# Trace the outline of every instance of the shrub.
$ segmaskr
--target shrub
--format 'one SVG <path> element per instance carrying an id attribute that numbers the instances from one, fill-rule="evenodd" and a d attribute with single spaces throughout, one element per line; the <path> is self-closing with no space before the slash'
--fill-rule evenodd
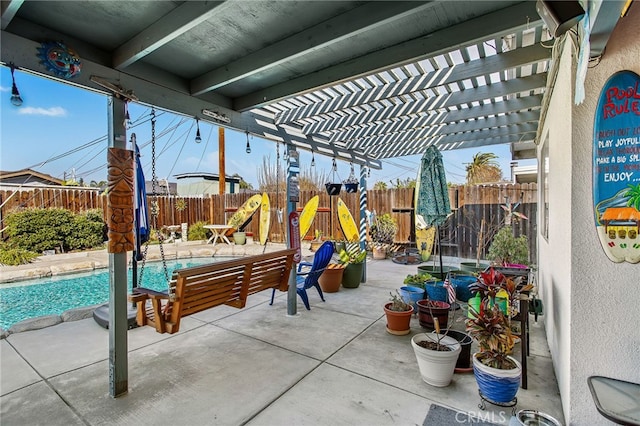
<path id="1" fill-rule="evenodd" d="M 503 264 L 515 263 L 520 264 L 529 264 L 529 259 L 528 240 L 526 236 L 522 235 L 517 238 L 513 236 L 513 231 L 511 226 L 503 226 L 495 236 L 488 252 L 488 258 L 496 262 Z"/>
<path id="2" fill-rule="evenodd" d="M 65 239 L 65 247 L 71 250 L 97 247 L 102 245 L 107 238 L 106 231 L 106 225 L 103 220 L 101 210 L 91 210 L 75 215 L 70 235 Z"/>
<path id="3" fill-rule="evenodd" d="M 199 221 L 190 226 L 188 230 L 187 235 L 189 241 L 202 240 L 207 240 L 209 231 L 204 227 L 207 223 L 203 221 Z"/>
<path id="4" fill-rule="evenodd" d="M 12 212 L 7 215 L 5 222 L 7 227 L 6 232 L 13 246 L 19 248 L 39 253 L 45 250 L 49 250 L 57 248 L 63 248 L 66 238 L 70 235 L 73 223 L 73 213 L 67 210 L 59 208 L 54 208 L 50 209 L 28 209 Z"/>
<path id="5" fill-rule="evenodd" d="M 11 247 L 3 243 L 0 247 L 0 264 L 9 265 L 18 265 L 30 263 L 34 259 L 39 256 L 38 254 L 24 249 L 23 248 Z"/>
<path id="6" fill-rule="evenodd" d="M 106 226 L 103 220 L 101 210 L 92 210 L 79 214 L 75 214 L 70 211 L 59 208 L 52 208 L 48 209 L 28 209 L 12 212 L 8 214 L 5 222 L 7 227 L 6 231 L 12 248 L 19 248 L 41 254 L 44 250 L 61 249 L 65 251 L 75 249 L 83 249 L 101 246 L 106 238 Z"/>

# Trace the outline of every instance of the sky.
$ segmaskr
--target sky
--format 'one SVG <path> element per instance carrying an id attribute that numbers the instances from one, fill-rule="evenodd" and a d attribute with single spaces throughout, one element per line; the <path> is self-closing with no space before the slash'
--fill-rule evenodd
<path id="1" fill-rule="evenodd" d="M 1 67 L 0 102 L 0 170 L 13 171 L 29 168 L 61 179 L 74 177 L 87 183 L 107 180 L 106 149 L 108 145 L 107 96 L 68 84 L 16 70 L 15 81 L 24 103 L 19 108 L 11 104 L 11 74 L 9 68 Z M 156 167 L 158 180 L 168 178 L 170 182 L 176 182 L 174 175 L 191 172 L 203 172 L 218 173 L 218 127 L 203 121 L 199 121 L 202 143 L 195 143 L 196 123 L 194 117 L 187 117 L 156 108 Z M 277 157 L 277 143 L 249 135 L 251 154 L 245 153 L 247 137 L 244 132 L 225 129 L 226 175 L 238 174 L 257 189 L 259 169 L 267 155 L 274 164 Z M 442 152 L 448 183 L 464 183 L 466 166 L 478 152 L 491 152 L 496 154 L 505 179 L 510 179 L 511 153 L 508 145 L 494 145 L 489 147 L 446 151 Z M 151 107 L 131 102 L 129 108 L 131 126 L 127 132 L 127 139 L 134 132 L 142 154 L 142 163 L 147 181 L 151 179 Z M 371 170 L 367 187 L 372 187 L 377 181 L 393 182 L 416 178 L 421 156 L 407 156 L 382 161 L 382 170 Z M 331 177 L 332 158 L 315 154 L 315 170 Z M 344 180 L 350 176 L 350 163 L 338 160 L 337 178 Z M 300 149 L 301 169 L 310 168 L 311 153 Z M 281 165 L 287 170 L 282 155 L 285 148 L 280 144 Z M 359 178 L 359 166 L 354 164 L 355 175 Z"/>

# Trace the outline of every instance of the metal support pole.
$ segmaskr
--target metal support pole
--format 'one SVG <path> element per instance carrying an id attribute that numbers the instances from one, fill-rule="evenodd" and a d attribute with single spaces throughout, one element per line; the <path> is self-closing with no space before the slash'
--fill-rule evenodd
<path id="1" fill-rule="evenodd" d="M 298 182 L 299 164 L 298 153 L 293 145 L 286 144 L 287 156 L 287 169 L 286 206 L 287 206 L 285 219 L 287 223 L 286 229 L 287 235 L 286 239 L 288 248 L 292 248 L 289 236 L 289 216 L 291 212 L 297 212 L 297 203 L 299 195 L 299 186 Z M 294 264 L 289 277 L 289 284 L 287 298 L 287 314 L 293 316 L 297 314 L 296 270 L 298 266 Z"/>
<path id="2" fill-rule="evenodd" d="M 361 250 L 366 250 L 366 220 L 367 198 L 367 192 L 366 187 L 367 184 L 366 177 L 368 173 L 368 167 L 365 165 L 360 165 L 360 180 L 359 185 L 360 193 L 359 197 L 360 215 L 359 231 L 360 245 Z M 366 282 L 367 270 L 366 259 L 365 257 L 363 272 L 361 280 L 362 284 Z"/>
<path id="3" fill-rule="evenodd" d="M 115 398 L 128 392 L 128 344 L 127 340 L 128 320 L 127 287 L 127 252 L 109 254 L 109 395 Z M 126 130 L 125 126 L 126 110 L 126 103 L 112 96 L 109 100 L 108 117 L 109 147 L 126 149 Z"/>

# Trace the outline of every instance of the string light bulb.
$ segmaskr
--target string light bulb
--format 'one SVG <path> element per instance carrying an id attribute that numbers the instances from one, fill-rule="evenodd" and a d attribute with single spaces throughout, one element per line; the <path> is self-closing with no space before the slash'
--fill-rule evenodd
<path id="1" fill-rule="evenodd" d="M 251 153 L 251 149 L 249 139 L 249 133 L 250 132 L 246 131 L 246 153 L 249 154 Z"/>
<path id="2" fill-rule="evenodd" d="M 200 119 L 196 118 L 196 123 L 197 129 L 195 138 L 195 142 L 197 143 L 201 143 L 202 140 L 200 131 L 199 126 L 199 120 Z"/>
<path id="3" fill-rule="evenodd" d="M 16 85 L 14 76 L 15 66 L 13 63 L 9 63 L 12 80 L 12 86 L 11 103 L 15 106 L 21 106 L 23 102 L 23 100 L 20 95 L 19 91 Z"/>
<path id="4" fill-rule="evenodd" d="M 312 149 L 312 154 L 311 167 L 315 167 L 315 161 L 314 152 Z"/>

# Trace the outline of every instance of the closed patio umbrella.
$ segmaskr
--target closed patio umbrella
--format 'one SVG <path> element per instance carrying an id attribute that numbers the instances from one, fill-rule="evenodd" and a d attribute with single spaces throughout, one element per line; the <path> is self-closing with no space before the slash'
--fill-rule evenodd
<path id="1" fill-rule="evenodd" d="M 433 144 L 427 148 L 422 158 L 419 181 L 420 183 L 416 200 L 416 214 L 421 216 L 427 226 L 436 226 L 436 228 L 444 222 L 451 211 L 447 185 L 447 181 L 441 153 Z M 440 244 L 439 230 L 437 228 L 437 241 L 440 260 L 440 269 L 443 270 L 442 254 Z"/>
<path id="2" fill-rule="evenodd" d="M 140 160 L 140 155 L 138 146 L 135 143 L 135 166 L 136 170 L 135 187 L 135 228 L 136 250 L 136 261 L 142 260 L 140 246 L 149 239 L 150 233 L 145 179 Z"/>

